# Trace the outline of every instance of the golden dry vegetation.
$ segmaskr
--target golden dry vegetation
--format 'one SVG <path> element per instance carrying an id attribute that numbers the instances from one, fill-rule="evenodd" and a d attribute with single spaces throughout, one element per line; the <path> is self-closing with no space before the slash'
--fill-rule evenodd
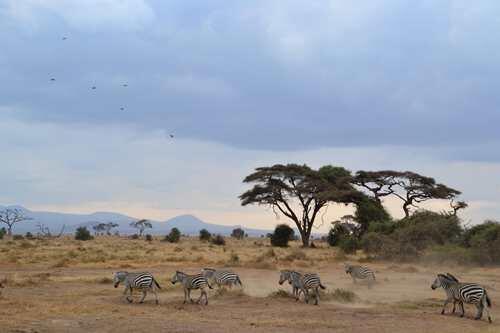
<path id="1" fill-rule="evenodd" d="M 83 242 L 66 237 L 56 239 L 0 241 L 0 280 L 6 278 L 0 299 L 0 332 L 199 332 L 358 332 L 422 332 L 435 330 L 441 332 L 500 332 L 500 306 L 496 305 L 500 297 L 500 268 L 454 267 L 378 262 L 365 263 L 377 272 L 377 284 L 370 289 L 362 285 L 354 285 L 343 269 L 343 261 L 364 262 L 363 256 L 346 256 L 320 242 L 317 249 L 301 249 L 298 242 L 287 248 L 271 248 L 266 239 L 227 240 L 225 247 L 202 242 L 195 238 L 182 238 L 180 243 L 172 244 L 155 239 L 151 242 L 118 237 L 98 237 L 94 240 Z M 486 286 L 493 301 L 493 324 L 488 324 L 486 320 L 474 321 L 475 307 L 466 305 L 466 318 L 460 318 L 456 315 L 440 315 L 442 301 L 445 297 L 442 290 L 431 291 L 430 286 L 436 273 L 449 270 L 465 281 L 477 282 Z M 182 303 L 183 297 L 182 288 L 169 282 L 171 276 L 177 269 L 191 273 L 198 272 L 203 267 L 226 267 L 239 273 L 244 283 L 244 290 L 209 290 L 209 306 Z M 121 296 L 123 287 L 114 290 L 112 282 L 113 272 L 118 270 L 139 271 L 151 271 L 161 284 L 160 305 L 155 305 L 152 295 L 144 304 L 127 304 Z M 289 296 L 290 286 L 278 286 L 279 269 L 290 268 L 306 272 L 318 272 L 327 288 L 318 306 L 297 302 Z"/>

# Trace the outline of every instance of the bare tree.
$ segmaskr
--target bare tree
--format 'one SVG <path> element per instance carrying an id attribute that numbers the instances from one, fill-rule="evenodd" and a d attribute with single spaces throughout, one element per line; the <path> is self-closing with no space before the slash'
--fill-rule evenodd
<path id="1" fill-rule="evenodd" d="M 65 228 L 65 225 L 62 226 L 60 232 L 55 236 L 53 236 L 51 232 L 49 227 L 44 224 L 40 223 L 38 223 L 37 226 L 39 230 L 38 234 L 42 237 L 51 238 L 57 238 L 61 237 L 64 232 Z"/>
<path id="2" fill-rule="evenodd" d="M 32 218 L 26 216 L 22 210 L 15 208 L 7 208 L 2 211 L 0 211 L 0 223 L 3 223 L 7 225 L 7 235 L 11 236 L 12 234 L 12 229 L 15 224 L 21 222 L 29 220 L 32 220 Z"/>

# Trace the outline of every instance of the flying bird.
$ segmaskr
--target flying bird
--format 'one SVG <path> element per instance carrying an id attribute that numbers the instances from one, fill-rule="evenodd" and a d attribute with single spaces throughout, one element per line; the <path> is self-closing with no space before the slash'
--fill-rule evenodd
<path id="1" fill-rule="evenodd" d="M 170 139 L 171 138 L 174 138 L 174 135 L 173 134 L 169 134 Z"/>
<path id="2" fill-rule="evenodd" d="M 55 78 L 51 78 L 50 81 L 52 81 L 52 82 L 57 80 Z"/>
<path id="3" fill-rule="evenodd" d="M 62 40 L 67 40 L 67 37 L 64 36 L 63 38 L 62 36 Z"/>
<path id="4" fill-rule="evenodd" d="M 123 107 L 120 108 L 121 112 L 122 111 L 126 109 Z"/>
<path id="5" fill-rule="evenodd" d="M 95 90 L 96 88 L 96 86 L 92 86 L 92 88 L 90 89 Z"/>
<path id="6" fill-rule="evenodd" d="M 128 87 L 128 84 L 123 84 L 123 87 Z"/>

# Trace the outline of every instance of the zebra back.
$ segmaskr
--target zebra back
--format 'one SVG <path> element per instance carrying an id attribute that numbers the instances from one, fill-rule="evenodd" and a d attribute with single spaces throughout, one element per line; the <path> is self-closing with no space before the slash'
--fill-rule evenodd
<path id="1" fill-rule="evenodd" d="M 361 266 L 352 265 L 345 263 L 345 268 L 346 274 L 350 274 L 353 278 L 360 279 L 371 279 L 375 280 L 375 275 L 373 271 L 367 267 Z"/>
<path id="2" fill-rule="evenodd" d="M 190 289 L 199 289 L 207 287 L 212 288 L 208 282 L 207 278 L 202 274 L 189 275 L 185 273 L 178 271 L 173 275 L 172 282 L 174 285 L 177 281 L 178 282 L 182 283 L 185 288 Z"/>

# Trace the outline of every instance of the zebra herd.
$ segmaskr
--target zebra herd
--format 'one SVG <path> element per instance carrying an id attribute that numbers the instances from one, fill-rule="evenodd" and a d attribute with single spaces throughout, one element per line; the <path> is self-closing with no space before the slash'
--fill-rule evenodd
<path id="1" fill-rule="evenodd" d="M 462 283 L 450 273 L 438 274 L 431 287 L 434 290 L 440 287 L 444 289 L 447 297 L 442 308 L 441 314 L 445 314 L 445 307 L 453 301 L 453 309 L 451 313 L 455 313 L 457 303 L 461 308 L 461 318 L 465 313 L 463 303 L 476 305 L 478 311 L 474 319 L 481 319 L 485 310 L 490 324 L 492 321 L 490 313 L 491 301 L 485 288 L 475 283 Z M 183 287 L 184 293 L 184 304 L 189 302 L 194 303 L 191 297 L 191 290 L 200 290 L 200 296 L 195 303 L 207 305 L 208 301 L 207 287 L 213 289 L 211 283 L 215 283 L 219 287 L 243 286 L 241 279 L 236 273 L 226 270 L 219 270 L 211 268 L 203 268 L 199 274 L 190 275 L 177 270 L 170 280 L 172 284 L 180 283 Z M 288 281 L 292 288 L 292 293 L 297 302 L 302 292 L 305 302 L 309 303 L 310 292 L 314 294 L 314 304 L 319 305 L 319 289 L 326 289 L 317 273 L 302 273 L 292 270 L 281 270 L 279 278 L 279 286 Z M 142 292 L 140 303 L 143 303 L 148 292 L 154 293 L 156 304 L 160 303 L 156 292 L 162 288 L 152 274 L 147 272 L 140 273 L 118 272 L 114 274 L 114 287 L 117 288 L 122 282 L 125 286 L 123 294 L 126 300 L 130 303 L 133 290 L 138 290 Z M 376 281 L 374 271 L 364 266 L 349 265 L 344 263 L 345 273 L 350 275 L 355 285 L 358 281 L 366 281 L 370 289 Z M 4 288 L 1 282 L 0 288 Z"/>

